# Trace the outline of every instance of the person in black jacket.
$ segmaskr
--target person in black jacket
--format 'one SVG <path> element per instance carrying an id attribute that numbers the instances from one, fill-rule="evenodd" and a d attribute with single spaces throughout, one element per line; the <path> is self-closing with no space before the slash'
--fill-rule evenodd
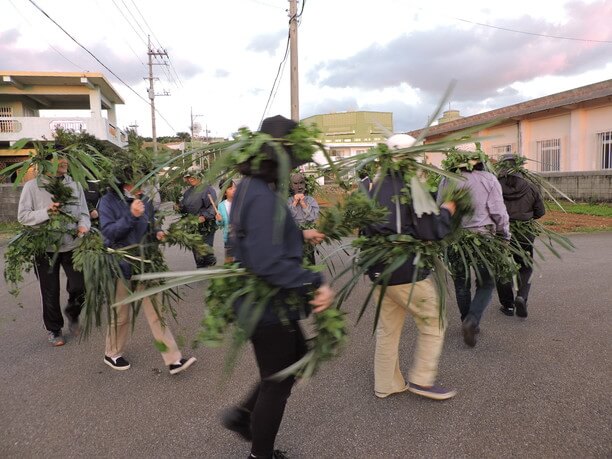
<path id="1" fill-rule="evenodd" d="M 201 179 L 202 175 L 201 169 L 192 166 L 184 176 L 184 177 L 189 186 L 185 191 L 178 207 L 179 212 L 184 215 L 194 215 L 198 217 L 199 225 L 199 230 L 204 242 L 212 248 L 214 247 L 214 238 L 217 227 L 216 218 L 216 212 L 214 208 L 214 202 L 216 199 L 216 193 L 212 185 L 204 186 Z M 214 253 L 204 255 L 200 255 L 197 250 L 193 250 L 194 259 L 197 269 L 216 265 L 216 258 Z"/>
<path id="2" fill-rule="evenodd" d="M 376 331 L 375 368 L 375 395 L 380 398 L 408 390 L 418 395 L 437 400 L 444 400 L 456 396 L 456 391 L 443 388 L 435 384 L 439 359 L 443 345 L 446 324 L 439 312 L 439 300 L 435 286 L 426 270 L 415 272 L 414 255 L 391 274 L 385 290 Z M 362 231 L 365 236 L 404 234 L 422 240 L 441 240 L 451 232 L 451 217 L 457 208 L 454 202 L 446 202 L 441 205 L 439 214 L 422 214 L 419 218 L 410 204 L 400 202 L 401 190 L 407 188 L 401 172 L 392 172 L 376 181 L 372 188 L 373 199 L 389 210 L 388 219 L 383 223 L 367 227 Z M 413 316 L 418 332 L 417 345 L 408 385 L 399 368 L 399 344 L 404 323 L 407 313 Z M 381 274 L 386 270 L 386 265 L 374 265 L 367 273 L 373 282 L 381 282 Z"/>
<path id="3" fill-rule="evenodd" d="M 504 163 L 511 167 L 515 161 L 515 155 L 508 154 L 501 157 L 500 161 L 502 165 L 498 179 L 501 184 L 504 202 L 511 222 L 521 221 L 525 222 L 541 218 L 545 213 L 544 203 L 540 192 L 534 184 L 524 178 L 518 173 L 510 173 L 503 168 Z M 518 275 L 518 289 L 514 297 L 512 283 L 497 283 L 497 291 L 501 306 L 500 310 L 504 315 L 513 316 L 515 312 L 518 317 L 527 318 L 527 304 L 533 270 L 533 250 L 534 236 L 518 236 L 513 233 L 511 243 L 519 247 L 525 255 L 515 254 L 514 258 L 520 267 Z"/>
<path id="4" fill-rule="evenodd" d="M 225 427 L 240 434 L 244 440 L 252 441 L 251 456 L 259 458 L 284 457 L 278 450 L 274 450 L 274 443 L 295 378 L 291 376 L 279 382 L 268 378 L 298 361 L 306 352 L 305 339 L 297 321 L 307 316 L 311 308 L 317 314 L 331 305 L 334 295 L 329 286 L 323 282 L 322 275 L 302 268 L 302 242 L 320 243 L 325 235 L 315 230 L 299 230 L 286 207 L 286 196 L 281 196 L 277 190 L 278 174 L 278 164 L 272 148 L 266 145 L 262 151 L 270 158 L 259 161 L 248 160 L 239 166 L 239 170 L 245 178 L 240 182 L 235 193 L 230 218 L 231 233 L 230 238 L 236 261 L 243 267 L 272 286 L 281 288 L 280 293 L 269 301 L 250 339 L 252 343 L 259 371 L 260 381 L 241 404 L 228 410 L 223 414 L 222 422 Z M 279 139 L 290 133 L 298 124 L 281 116 L 276 116 L 263 121 L 261 131 Z M 235 304 L 237 320 L 251 312 L 254 305 L 243 301 Z M 290 148 L 285 146 L 294 168 L 303 163 L 292 157 Z M 300 304 L 287 300 L 291 297 L 300 299 Z"/>

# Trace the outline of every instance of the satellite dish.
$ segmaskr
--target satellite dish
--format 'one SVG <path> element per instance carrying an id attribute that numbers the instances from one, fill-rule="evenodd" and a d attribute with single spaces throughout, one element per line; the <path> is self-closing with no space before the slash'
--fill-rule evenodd
<path id="1" fill-rule="evenodd" d="M 193 123 L 193 133 L 196 134 L 200 133 L 202 130 L 202 125 L 199 123 Z"/>

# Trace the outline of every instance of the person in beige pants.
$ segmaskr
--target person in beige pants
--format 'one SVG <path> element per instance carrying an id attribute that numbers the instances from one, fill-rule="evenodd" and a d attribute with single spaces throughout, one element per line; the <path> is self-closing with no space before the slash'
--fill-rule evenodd
<path id="1" fill-rule="evenodd" d="M 114 249 L 146 243 L 153 234 L 159 241 L 165 237 L 164 231 L 153 229 L 153 207 L 150 201 L 140 199 L 141 193 L 129 184 L 133 179 L 124 173 L 125 182 L 118 188 L 123 191 L 123 197 L 110 189 L 101 199 L 99 205 L 100 230 L 104 238 L 104 245 Z M 154 303 L 154 298 L 147 297 L 142 300 L 142 308 L 158 347 L 161 351 L 164 362 L 171 374 L 176 374 L 188 368 L 197 360 L 193 357 L 187 359 L 183 358 L 170 329 L 163 323 L 162 312 Z M 132 365 L 122 356 L 130 334 L 130 304 L 122 304 L 112 311 L 106 341 L 104 363 L 116 370 L 128 370 Z M 118 304 L 129 295 L 128 287 L 132 273 L 131 266 L 123 260 L 120 264 L 123 279 L 118 279 L 115 297 Z M 135 290 L 142 290 L 142 285 L 138 285 Z"/>
<path id="2" fill-rule="evenodd" d="M 375 394 L 382 399 L 390 394 L 402 392 L 409 389 L 400 369 L 399 344 L 407 313 L 411 315 L 416 325 L 418 332 L 416 348 L 410 373 L 410 382 L 421 387 L 433 387 L 438 369 L 438 363 L 444 341 L 445 323 L 440 319 L 438 305 L 438 296 L 432 280 L 428 278 L 418 282 L 388 286 L 383 299 L 376 331 L 375 366 Z"/>

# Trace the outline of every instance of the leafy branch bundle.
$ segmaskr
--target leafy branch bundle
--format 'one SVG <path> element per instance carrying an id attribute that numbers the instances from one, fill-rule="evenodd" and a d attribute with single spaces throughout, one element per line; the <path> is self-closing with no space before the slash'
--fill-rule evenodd
<path id="1" fill-rule="evenodd" d="M 193 215 L 188 215 L 183 217 L 178 221 L 171 224 L 166 232 L 165 238 L 163 242 L 167 245 L 176 245 L 183 249 L 196 250 L 200 255 L 204 255 L 211 253 L 212 249 L 203 241 L 202 236 L 199 231 L 199 226 L 198 217 Z"/>
<path id="2" fill-rule="evenodd" d="M 529 261 L 529 258 L 520 247 L 512 244 L 500 237 L 461 229 L 456 236 L 447 242 L 445 254 L 445 259 L 453 275 L 469 272 L 470 268 L 475 268 L 476 274 L 479 278 L 478 268 L 485 267 L 492 277 L 500 281 L 510 281 L 517 273 L 519 267 L 514 260 L 513 255 L 520 256 Z"/>
<path id="3" fill-rule="evenodd" d="M 344 201 L 333 207 L 326 208 L 321 210 L 319 220 L 317 226 L 319 231 L 325 234 L 328 240 L 339 240 L 343 237 L 354 235 L 355 230 L 369 225 L 373 225 L 384 221 L 388 213 L 387 209 L 378 205 L 363 192 L 357 191 L 348 195 Z"/>
<path id="4" fill-rule="evenodd" d="M 527 221 L 510 221 L 510 230 L 514 240 L 520 244 L 534 241 L 537 237 L 545 247 L 558 258 L 562 258 L 556 247 L 557 246 L 569 251 L 573 250 L 575 246 L 568 238 L 549 229 L 536 220 L 531 220 Z M 541 259 L 545 259 L 543 254 L 534 244 L 534 250 Z"/>

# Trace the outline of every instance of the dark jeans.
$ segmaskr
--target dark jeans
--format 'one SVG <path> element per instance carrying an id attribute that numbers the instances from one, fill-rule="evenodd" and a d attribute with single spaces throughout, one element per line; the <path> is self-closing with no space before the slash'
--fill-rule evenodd
<path id="1" fill-rule="evenodd" d="M 58 253 L 54 264 L 50 267 L 50 262 L 55 254 L 49 253 L 45 256 L 35 258 L 35 272 L 38 278 L 40 286 L 43 310 L 43 319 L 45 327 L 48 331 L 58 332 L 63 328 L 64 322 L 60 305 L 60 264 L 67 277 L 66 289 L 69 295 L 68 302 L 65 312 L 71 322 L 77 322 L 84 302 L 84 279 L 82 273 L 74 270 L 72 260 L 72 251 Z"/>
<path id="2" fill-rule="evenodd" d="M 519 254 L 514 254 L 513 258 L 519 266 L 518 279 L 518 288 L 517 295 L 523 298 L 527 304 L 531 283 L 531 278 L 533 271 L 533 243 L 534 239 L 518 242 L 523 252 L 530 254 L 527 260 Z M 512 282 L 504 283 L 497 282 L 497 287 L 498 297 L 501 304 L 506 307 L 513 307 L 514 300 L 513 287 Z M 514 239 L 511 243 L 518 244 Z"/>
<path id="3" fill-rule="evenodd" d="M 193 251 L 194 260 L 196 264 L 196 268 L 203 268 L 213 266 L 216 264 L 216 258 L 213 251 L 213 253 L 201 256 L 194 249 Z M 214 252 L 214 239 L 215 231 L 210 231 L 212 232 L 202 234 L 202 237 L 205 243 L 210 246 Z"/>
<path id="4" fill-rule="evenodd" d="M 272 381 L 267 378 L 282 370 L 300 359 L 306 352 L 306 343 L 302 332 L 297 322 L 291 322 L 287 324 L 276 324 L 257 328 L 251 338 L 261 378 L 241 407 L 251 413 L 252 444 L 251 453 L 257 457 L 270 457 L 273 451 L 275 439 L 281 423 L 286 403 L 290 395 L 295 379 L 292 375 L 281 381 Z"/>
<path id="5" fill-rule="evenodd" d="M 473 299 L 471 295 L 471 275 L 470 270 L 466 271 L 463 266 L 455 266 L 454 286 L 455 288 L 456 298 L 460 312 L 462 321 L 468 318 L 479 324 L 484 311 L 491 300 L 495 284 L 494 280 L 487 268 L 482 266 L 478 268 L 478 275 L 476 281 L 476 289 Z"/>

